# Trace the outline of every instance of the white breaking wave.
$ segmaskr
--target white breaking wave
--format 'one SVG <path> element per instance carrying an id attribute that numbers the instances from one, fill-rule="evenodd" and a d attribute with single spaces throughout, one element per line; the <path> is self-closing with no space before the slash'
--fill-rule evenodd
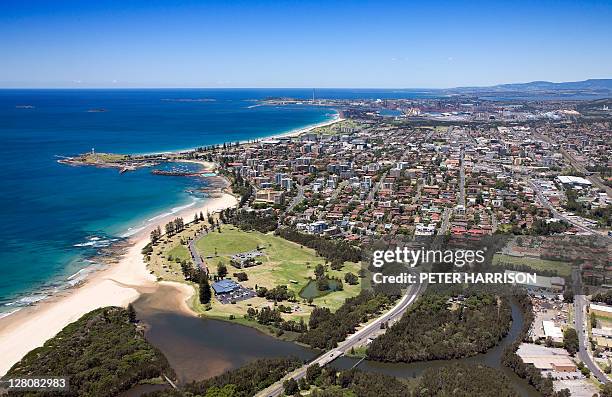
<path id="1" fill-rule="evenodd" d="M 18 308 L 13 310 L 5 312 L 0 312 L 0 319 L 6 317 L 15 313 L 22 309 L 20 308 Z"/>
<path id="2" fill-rule="evenodd" d="M 101 237 L 95 236 L 91 236 L 93 237 L 88 237 L 87 241 L 83 243 L 79 243 L 72 245 L 75 247 L 88 247 L 101 248 L 110 246 L 112 243 L 117 241 L 119 240 L 115 238 L 109 239 L 102 239 Z"/>
<path id="3" fill-rule="evenodd" d="M 43 300 L 49 296 L 46 295 L 30 295 L 32 296 L 28 296 L 24 297 L 12 302 L 6 303 L 5 306 L 25 306 L 33 304 L 42 300 Z"/>
<path id="4" fill-rule="evenodd" d="M 80 269 L 80 270 L 73 274 L 69 277 L 68 276 L 67 280 L 71 280 L 75 278 L 76 277 L 77 277 L 82 273 L 84 273 L 86 269 Z"/>
<path id="5" fill-rule="evenodd" d="M 146 220 L 143 225 L 128 228 L 127 231 L 120 235 L 120 237 L 125 238 L 129 237 L 145 229 L 152 223 L 159 220 L 177 213 L 186 209 L 192 207 L 202 200 L 198 198 L 192 198 L 192 202 L 188 204 L 181 206 L 171 208 L 169 211 L 160 214 Z"/>
<path id="6" fill-rule="evenodd" d="M 176 213 L 193 206 L 197 203 L 198 200 L 194 199 L 192 202 L 183 206 L 175 207 L 173 208 L 169 211 L 155 216 L 147 220 L 147 222 L 152 222 L 165 217 Z"/>

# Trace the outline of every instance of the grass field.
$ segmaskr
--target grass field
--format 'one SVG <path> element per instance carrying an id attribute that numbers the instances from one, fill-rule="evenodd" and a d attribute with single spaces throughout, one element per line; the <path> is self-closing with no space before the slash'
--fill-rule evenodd
<path id="1" fill-rule="evenodd" d="M 120 154 L 106 153 L 88 153 L 81 155 L 80 160 L 87 163 L 97 163 L 101 162 L 108 163 L 114 163 L 122 161 L 128 159 L 127 155 Z"/>
<path id="2" fill-rule="evenodd" d="M 205 236 L 197 242 L 196 247 L 205 259 L 211 271 L 215 271 L 219 262 L 226 264 L 230 277 L 233 273 L 242 271 L 246 272 L 249 279 L 241 284 L 251 288 L 256 286 L 270 289 L 278 285 L 285 285 L 298 296 L 298 302 L 292 305 L 295 309 L 294 313 L 282 315 L 287 319 L 297 319 L 301 317 L 307 319 L 312 309 L 303 299 L 299 298 L 299 292 L 314 276 L 314 269 L 317 264 L 325 264 L 325 260 L 316 254 L 313 249 L 306 248 L 273 235 L 253 231 L 246 232 L 229 225 L 223 225 L 221 234 L 215 231 Z M 263 298 L 254 298 L 232 305 L 221 305 L 214 299 L 212 309 L 206 314 L 218 317 L 227 317 L 231 314 L 242 317 L 249 306 L 256 308 L 273 305 Z M 335 310 L 340 307 L 346 298 L 357 295 L 361 289 L 360 285 L 351 286 L 344 282 L 344 290 L 329 293 L 313 300 L 314 304 Z M 231 255 L 256 249 L 258 247 L 262 248 L 263 255 L 257 258 L 263 264 L 240 270 L 229 264 Z M 337 271 L 327 268 L 327 275 L 344 279 L 344 274 L 350 271 L 357 274 L 360 268 L 359 264 L 347 262 L 341 270 Z"/>
<path id="3" fill-rule="evenodd" d="M 182 260 L 190 260 L 190 255 L 188 250 L 187 247 L 179 243 L 167 252 L 168 258 L 178 258 Z"/>
<path id="4" fill-rule="evenodd" d="M 344 120 L 334 124 L 313 129 L 312 133 L 327 135 L 342 134 L 342 128 L 348 128 L 361 129 L 363 125 L 358 122 L 353 120 Z"/>
<path id="5" fill-rule="evenodd" d="M 566 262 L 546 260 L 537 258 L 523 257 L 515 257 L 513 256 L 496 254 L 493 258 L 493 265 L 498 265 L 501 261 L 515 265 L 524 265 L 528 266 L 537 272 L 539 270 L 555 270 L 562 277 L 570 276 L 572 269 L 571 264 Z"/>

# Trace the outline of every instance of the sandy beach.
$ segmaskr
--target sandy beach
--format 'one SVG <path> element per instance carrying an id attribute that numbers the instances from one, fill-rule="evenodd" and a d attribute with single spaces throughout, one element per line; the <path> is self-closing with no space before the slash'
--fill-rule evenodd
<path id="1" fill-rule="evenodd" d="M 147 269 L 142 257 L 141 250 L 149 241 L 150 231 L 159 225 L 163 227 L 169 220 L 180 216 L 187 220 L 191 220 L 196 212 L 212 213 L 237 205 L 237 199 L 229 194 L 223 193 L 205 201 L 202 205 L 187 208 L 179 212 L 159 218 L 156 223 L 152 224 L 130 236 L 129 247 L 118 262 L 92 274 L 79 286 L 53 296 L 0 319 L 0 376 L 5 374 L 10 368 L 26 354 L 55 335 L 68 324 L 76 320 L 86 313 L 100 307 L 109 306 L 125 306 L 134 301 L 143 293 L 153 292 L 159 285 L 155 278 Z M 162 282 L 165 286 L 173 287 L 183 302 L 176 310 L 182 312 L 190 312 L 185 302 L 193 292 L 192 288 L 180 283 Z M 330 125 L 344 120 L 338 116 L 330 120 L 266 138 L 294 137 L 316 128 Z M 208 171 L 216 170 L 217 164 L 199 160 L 180 160 L 200 164 Z"/>
<path id="2" fill-rule="evenodd" d="M 316 124 L 301 128 L 290 131 L 285 133 L 274 135 L 266 139 L 295 137 L 312 130 L 316 128 L 328 126 L 346 120 L 338 115 L 330 120 Z"/>
<path id="3" fill-rule="evenodd" d="M 213 213 L 237 204 L 236 198 L 229 194 L 223 193 L 215 197 L 208 199 L 201 205 L 161 218 L 157 222 L 140 231 L 129 239 L 129 247 L 117 263 L 94 273 L 81 285 L 21 310 L 0 320 L 0 375 L 4 375 L 12 366 L 31 350 L 42 345 L 67 325 L 76 320 L 86 313 L 100 307 L 109 306 L 125 306 L 139 297 L 141 293 L 153 291 L 157 285 L 156 279 L 147 269 L 141 253 L 142 248 L 149 242 L 150 231 L 158 225 L 164 225 L 170 219 L 180 216 L 187 220 L 191 220 L 196 212 Z M 185 285 L 164 282 L 164 285 L 174 286 L 183 296 L 183 302 L 189 298 L 193 292 L 191 288 Z M 185 304 L 176 310 L 186 311 L 189 307 Z"/>

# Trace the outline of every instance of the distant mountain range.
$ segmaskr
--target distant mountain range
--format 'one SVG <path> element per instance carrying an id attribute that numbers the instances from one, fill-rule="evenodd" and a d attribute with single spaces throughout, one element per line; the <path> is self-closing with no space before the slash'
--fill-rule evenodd
<path id="1" fill-rule="evenodd" d="M 602 96 L 612 96 L 612 79 L 588 79 L 588 80 L 572 82 L 560 82 L 558 83 L 546 81 L 536 81 L 524 83 L 503 84 L 485 87 L 459 87 L 447 90 L 446 91 L 450 93 L 471 94 L 483 95 L 488 93 L 493 94 L 512 94 L 513 96 L 519 94 L 526 94 L 530 96 L 536 94 L 550 94 L 557 95 L 578 94 Z"/>

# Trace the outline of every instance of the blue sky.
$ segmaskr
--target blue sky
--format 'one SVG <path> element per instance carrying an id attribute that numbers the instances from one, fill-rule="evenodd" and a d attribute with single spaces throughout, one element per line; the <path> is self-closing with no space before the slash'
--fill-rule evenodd
<path id="1" fill-rule="evenodd" d="M 612 78 L 612 1 L 514 1 L 510 2 L 444 1 L 163 1 L 3 1 L 0 7 L 0 87 L 377 87 L 382 88 L 449 87 L 543 80 L 570 81 L 592 78 Z"/>

